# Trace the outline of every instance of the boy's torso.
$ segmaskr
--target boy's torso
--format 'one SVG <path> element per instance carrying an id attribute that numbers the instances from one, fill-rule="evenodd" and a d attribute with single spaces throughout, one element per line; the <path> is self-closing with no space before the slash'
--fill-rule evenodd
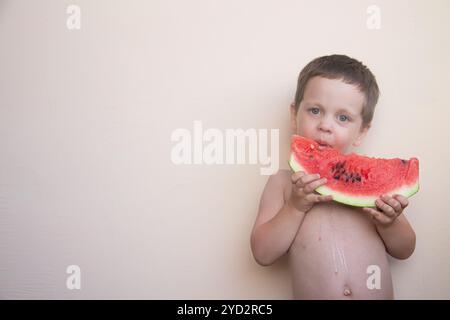
<path id="1" fill-rule="evenodd" d="M 377 232 L 375 226 L 368 216 L 360 208 L 350 207 L 333 201 L 328 203 L 320 203 L 313 206 L 306 215 L 288 252 L 290 266 L 292 270 L 294 297 L 298 299 L 393 299 L 393 292 L 391 276 L 384 244 Z M 290 181 L 291 172 L 287 170 L 282 170 L 278 173 L 285 176 L 284 200 L 289 199 L 292 185 Z M 379 275 L 380 281 L 375 280 Z"/>

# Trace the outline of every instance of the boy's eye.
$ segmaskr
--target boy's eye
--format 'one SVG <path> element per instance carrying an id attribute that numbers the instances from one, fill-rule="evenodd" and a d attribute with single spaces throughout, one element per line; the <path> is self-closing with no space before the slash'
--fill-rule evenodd
<path id="1" fill-rule="evenodd" d="M 319 114 L 320 110 L 317 108 L 310 108 L 309 110 L 311 113 L 316 115 Z"/>
<path id="2" fill-rule="evenodd" d="M 340 115 L 339 118 L 339 120 L 344 122 L 349 120 L 349 118 L 345 115 Z"/>

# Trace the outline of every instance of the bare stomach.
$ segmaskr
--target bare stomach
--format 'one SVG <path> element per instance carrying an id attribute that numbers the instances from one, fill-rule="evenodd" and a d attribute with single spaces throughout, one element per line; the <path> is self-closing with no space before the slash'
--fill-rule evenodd
<path id="1" fill-rule="evenodd" d="M 334 202 L 317 204 L 307 213 L 297 234 L 288 252 L 290 267 L 292 271 L 294 298 L 299 299 L 393 299 L 393 290 L 391 276 L 384 244 L 378 234 L 373 223 L 360 209 L 338 204 Z"/>

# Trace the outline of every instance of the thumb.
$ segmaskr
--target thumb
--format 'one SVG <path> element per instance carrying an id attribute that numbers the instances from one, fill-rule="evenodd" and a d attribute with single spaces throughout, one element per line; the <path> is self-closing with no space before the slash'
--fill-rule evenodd
<path id="1" fill-rule="evenodd" d="M 333 200 L 333 196 L 331 195 L 319 195 L 321 196 L 317 196 L 316 200 L 318 201 L 316 202 L 322 202 L 331 201 Z"/>

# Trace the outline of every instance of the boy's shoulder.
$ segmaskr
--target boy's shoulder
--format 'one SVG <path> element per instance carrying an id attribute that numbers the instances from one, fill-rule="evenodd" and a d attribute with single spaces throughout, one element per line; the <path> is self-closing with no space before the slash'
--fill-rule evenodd
<path id="1" fill-rule="evenodd" d="M 287 170 L 279 169 L 277 172 L 269 176 L 261 196 L 261 200 L 260 208 L 270 208 L 279 205 L 281 209 L 281 207 L 288 198 L 287 197 L 290 191 L 289 187 L 291 179 L 291 171 Z M 272 212 L 274 210 L 269 210 L 269 212 Z"/>
<path id="2" fill-rule="evenodd" d="M 292 174 L 292 170 L 284 169 L 279 169 L 276 173 L 271 176 L 272 177 L 276 179 L 283 179 L 290 178 Z"/>
<path id="3" fill-rule="evenodd" d="M 292 172 L 291 170 L 283 169 L 279 169 L 277 172 L 270 176 L 267 183 L 270 184 L 274 184 L 284 189 L 288 184 L 289 183 L 291 178 Z"/>
<path id="4" fill-rule="evenodd" d="M 290 178 L 292 174 L 292 171 L 287 169 L 279 169 L 278 171 L 270 176 L 270 179 L 283 180 Z"/>

